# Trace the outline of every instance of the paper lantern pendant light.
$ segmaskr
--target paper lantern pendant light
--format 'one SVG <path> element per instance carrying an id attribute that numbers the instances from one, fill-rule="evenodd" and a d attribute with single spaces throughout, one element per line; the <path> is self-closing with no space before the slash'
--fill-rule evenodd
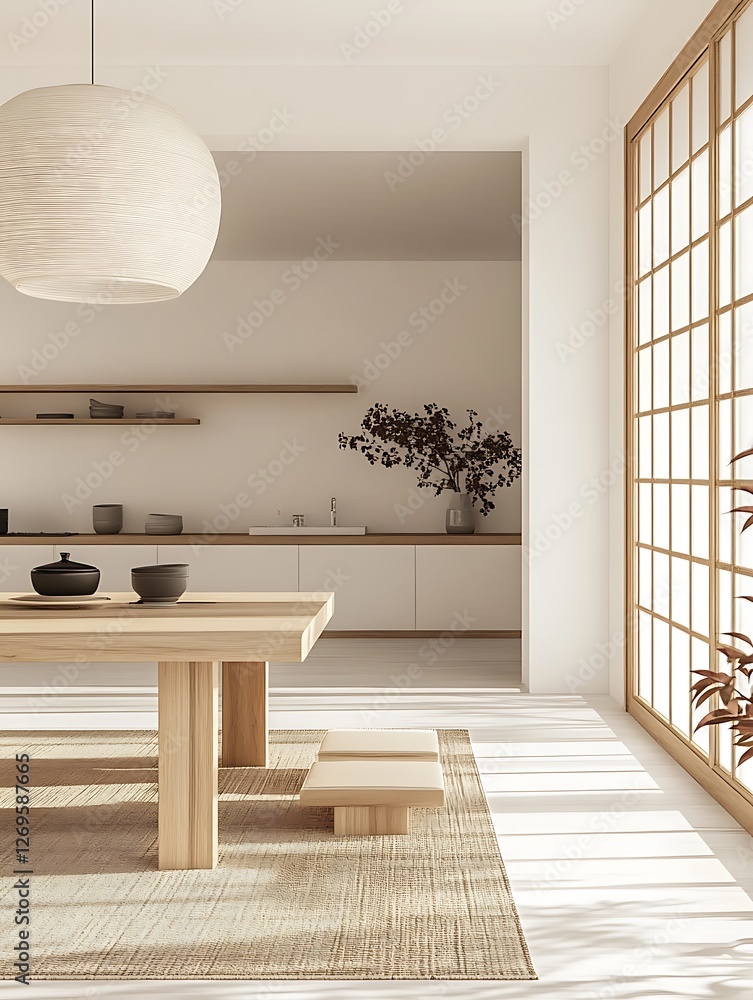
<path id="1" fill-rule="evenodd" d="M 177 297 L 191 285 L 205 268 L 216 241 L 220 217 L 220 185 L 215 163 L 205 143 L 172 108 L 154 98 L 101 85 L 77 84 L 35 89 L 20 94 L 0 107 L 0 274 L 22 293 L 35 297 L 79 302 L 118 303 L 150 302 Z"/>

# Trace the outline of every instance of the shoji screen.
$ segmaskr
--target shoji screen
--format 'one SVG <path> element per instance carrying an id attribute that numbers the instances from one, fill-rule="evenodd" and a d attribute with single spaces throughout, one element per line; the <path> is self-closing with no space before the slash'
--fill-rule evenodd
<path id="1" fill-rule="evenodd" d="M 709 244 L 710 222 L 709 175 L 709 66 L 704 62 L 649 125 L 638 143 L 638 220 L 636 385 L 637 459 L 637 694 L 688 739 L 691 735 L 690 662 L 710 664 L 710 433 Z M 702 731 L 696 738 L 704 751 L 708 750 L 708 731 Z"/>
<path id="2" fill-rule="evenodd" d="M 715 225 L 718 254 L 718 299 L 716 303 L 719 345 L 718 412 L 719 559 L 718 626 L 720 632 L 737 631 L 750 635 L 753 628 L 753 604 L 743 598 L 753 595 L 753 533 L 740 533 L 746 516 L 725 513 L 737 506 L 751 504 L 751 495 L 735 490 L 734 486 L 753 486 L 753 457 L 730 466 L 731 457 L 753 446 L 753 7 L 749 8 L 723 37 L 718 46 L 718 190 Z M 738 769 L 729 731 L 719 732 L 718 765 L 753 790 L 753 762 L 748 762 Z"/>
<path id="3" fill-rule="evenodd" d="M 694 730 L 701 713 L 693 711 L 690 693 L 691 671 L 725 663 L 715 649 L 720 632 L 739 631 L 753 636 L 753 603 L 738 598 L 753 594 L 753 529 L 741 535 L 743 516 L 728 512 L 753 499 L 733 487 L 753 484 L 753 458 L 731 465 L 732 456 L 753 446 L 753 7 L 749 2 L 720 4 L 725 16 L 685 52 L 688 65 L 642 121 L 630 123 L 628 139 L 628 446 L 629 458 L 627 579 L 629 631 L 628 708 L 701 780 L 730 807 L 731 799 L 753 825 L 753 765 L 737 768 L 730 731 Z"/>

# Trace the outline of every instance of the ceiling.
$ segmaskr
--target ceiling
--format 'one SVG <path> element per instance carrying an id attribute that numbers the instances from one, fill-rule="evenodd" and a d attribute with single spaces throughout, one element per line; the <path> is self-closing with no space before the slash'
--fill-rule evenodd
<path id="1" fill-rule="evenodd" d="M 98 65 L 305 65 L 604 65 L 650 5 L 655 8 L 673 0 L 96 0 L 96 45 Z M 3 39 L 3 64 L 81 66 L 83 79 L 89 71 L 90 0 L 58 0 L 58 13 L 47 17 L 39 0 L 2 0 L 0 7 L 0 35 Z M 381 12 L 386 25 L 375 25 L 373 11 Z M 361 36 L 365 43 L 356 44 L 359 28 L 375 37 Z"/>
<path id="2" fill-rule="evenodd" d="M 412 171 L 405 154 L 393 152 L 263 152 L 247 163 L 237 151 L 213 153 L 224 183 L 221 230 L 212 259 L 237 260 L 302 260 L 313 252 L 318 240 L 331 238 L 338 244 L 335 260 L 521 260 L 521 236 L 514 220 L 521 212 L 521 157 L 520 153 L 436 152 Z M 406 180 L 398 181 L 397 168 L 401 161 L 408 166 Z"/>
<path id="3" fill-rule="evenodd" d="M 309 255 L 318 237 L 330 235 L 341 244 L 339 259 L 520 260 L 520 238 L 512 220 L 521 208 L 520 154 L 472 152 L 481 149 L 517 150 L 528 133 L 524 109 L 540 99 L 556 106 L 560 97 L 547 66 L 604 66 L 650 6 L 672 5 L 678 0 L 95 0 L 96 81 L 131 89 L 157 66 L 164 78 L 155 94 L 182 113 L 217 153 L 219 167 L 240 158 L 243 169 L 223 189 L 223 221 L 214 258 L 297 260 Z M 2 0 L 0 7 L 0 100 L 32 87 L 90 79 L 91 0 Z M 474 93 L 484 69 L 499 66 L 503 82 L 459 130 L 447 129 L 446 149 L 431 156 L 408 182 L 390 192 L 383 174 L 396 165 L 400 153 L 318 153 L 281 150 L 415 150 L 458 100 Z M 262 152 L 251 162 L 228 150 L 242 148 L 246 138 L 264 134 L 277 111 L 291 112 L 292 124 L 274 136 L 275 152 Z M 448 152 L 453 145 L 471 152 Z"/>

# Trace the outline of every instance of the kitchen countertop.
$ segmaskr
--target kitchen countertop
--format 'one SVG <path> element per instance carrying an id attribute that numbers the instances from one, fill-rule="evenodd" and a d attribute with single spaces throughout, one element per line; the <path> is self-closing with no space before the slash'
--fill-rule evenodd
<path id="1" fill-rule="evenodd" d="M 199 547 L 207 545 L 446 545 L 521 545 L 521 535 L 510 533 L 478 533 L 470 535 L 450 535 L 443 533 L 368 533 L 364 535 L 306 535 L 299 537 L 292 535 L 275 535 L 253 536 L 246 533 L 228 533 L 216 534 L 186 533 L 179 535 L 151 535 L 139 533 L 108 535 L 83 533 L 76 535 L 16 535 L 0 536 L 0 545 L 160 545 L 191 545 Z"/>

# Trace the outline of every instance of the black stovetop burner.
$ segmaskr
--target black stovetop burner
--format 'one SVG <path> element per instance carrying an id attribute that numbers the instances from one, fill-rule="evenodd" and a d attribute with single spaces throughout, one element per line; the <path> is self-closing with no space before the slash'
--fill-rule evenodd
<path id="1" fill-rule="evenodd" d="M 0 537 L 48 537 L 46 536 L 57 537 L 74 536 L 80 534 L 79 532 L 64 531 L 60 532 L 8 532 L 4 535 Z"/>

